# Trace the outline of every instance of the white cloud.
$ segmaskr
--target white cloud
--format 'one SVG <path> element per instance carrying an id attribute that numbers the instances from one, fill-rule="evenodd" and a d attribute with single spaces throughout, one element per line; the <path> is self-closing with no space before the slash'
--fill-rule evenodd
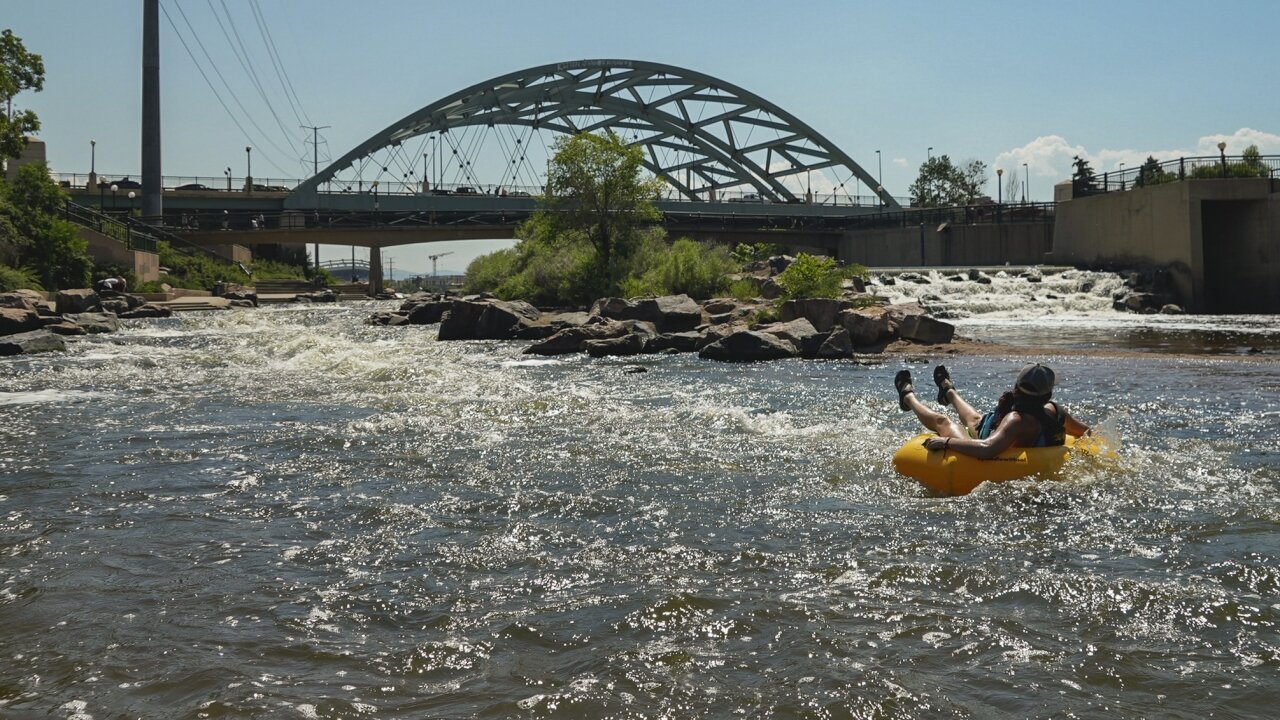
<path id="1" fill-rule="evenodd" d="M 892 159 L 893 163 L 901 167 L 907 167 L 908 163 L 907 158 L 902 157 Z"/>
<path id="2" fill-rule="evenodd" d="M 1100 149 L 1092 152 L 1081 145 L 1073 145 L 1061 136 L 1053 135 L 1039 137 L 1023 146 L 1004 151 L 997 155 L 992 168 L 1004 168 L 1007 173 L 1021 169 L 1024 162 L 1033 180 L 1032 187 L 1038 200 L 1049 197 L 1048 186 L 1037 188 L 1036 178 L 1056 183 L 1069 179 L 1073 171 L 1072 161 L 1077 156 L 1087 159 L 1096 172 L 1116 171 L 1122 162 L 1126 168 L 1140 165 L 1150 156 L 1162 161 L 1183 157 L 1216 156 L 1218 152 L 1217 143 L 1226 141 L 1228 155 L 1238 155 L 1251 144 L 1257 145 L 1262 154 L 1280 154 L 1280 135 L 1247 128 L 1242 128 L 1231 134 L 1214 134 L 1201 137 L 1190 147 L 1174 149 Z"/>

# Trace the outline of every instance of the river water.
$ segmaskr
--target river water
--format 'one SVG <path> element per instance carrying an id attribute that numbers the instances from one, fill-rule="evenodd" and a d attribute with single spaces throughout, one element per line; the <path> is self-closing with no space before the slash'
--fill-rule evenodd
<path id="1" fill-rule="evenodd" d="M 1086 305 L 1093 288 L 994 308 L 968 303 L 956 283 L 950 297 L 962 332 L 978 338 L 1038 342 L 1059 374 L 1060 400 L 1123 446 L 1118 459 L 1075 458 L 1066 479 L 985 485 L 966 498 L 936 498 L 892 470 L 890 455 L 918 427 L 898 409 L 890 378 L 904 364 L 925 380 L 934 358 L 726 365 L 681 355 L 618 359 L 524 357 L 520 343 L 437 343 L 434 329 L 365 326 L 376 305 L 286 307 L 131 322 L 123 333 L 80 339 L 64 354 L 0 360 L 0 718 L 556 718 L 1273 717 L 1280 692 L 1280 371 L 1274 318 L 1144 318 Z M 959 387 L 979 404 L 995 399 L 1025 358 L 960 356 L 945 358 Z M 1068 346 L 1145 351 L 1138 355 L 1069 353 Z"/>

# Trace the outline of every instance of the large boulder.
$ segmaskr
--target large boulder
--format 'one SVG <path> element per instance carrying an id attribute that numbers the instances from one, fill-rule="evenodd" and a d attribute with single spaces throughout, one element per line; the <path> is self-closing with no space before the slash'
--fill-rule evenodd
<path id="1" fill-rule="evenodd" d="M 233 306 L 240 307 L 257 307 L 259 300 L 256 290 L 247 288 L 241 288 L 224 291 L 220 296 L 233 302 Z M 241 301 L 236 304 L 235 301 Z M 248 302 L 248 305 L 243 304 Z"/>
<path id="2" fill-rule="evenodd" d="M 36 292 L 29 290 L 22 289 L 10 292 L 0 293 L 0 308 L 14 308 L 35 311 L 44 303 L 43 296 Z"/>
<path id="3" fill-rule="evenodd" d="M 786 322 L 779 322 L 761 326 L 756 328 L 757 331 L 777 336 L 787 341 L 797 349 L 801 355 L 808 357 L 814 357 L 825 338 L 814 326 L 810 321 L 804 318 L 799 318 Z"/>
<path id="4" fill-rule="evenodd" d="M 840 324 L 848 333 L 851 342 L 854 347 L 866 347 L 874 345 L 891 337 L 892 333 L 889 315 L 884 309 L 877 307 L 844 310 L 839 316 Z"/>
<path id="5" fill-rule="evenodd" d="M 452 307 L 452 301 L 444 300 L 432 300 L 423 302 L 402 304 L 401 312 L 410 324 L 422 325 L 427 324 L 435 324 L 441 322 L 443 315 Z"/>
<path id="6" fill-rule="evenodd" d="M 515 339 L 521 329 L 535 323 L 541 314 L 536 308 L 522 301 L 507 301 L 478 297 L 473 299 L 466 298 L 453 300 L 448 311 L 441 319 L 438 340 L 503 339 Z"/>
<path id="7" fill-rule="evenodd" d="M 137 307 L 127 311 L 119 315 L 120 319 L 145 319 L 170 317 L 174 312 L 168 307 L 150 303 L 146 303 Z"/>
<path id="8" fill-rule="evenodd" d="M 854 350 L 849 331 L 842 327 L 837 327 L 828 334 L 816 353 L 816 357 L 824 359 L 842 359 L 852 357 Z"/>
<path id="9" fill-rule="evenodd" d="M 816 298 L 785 300 L 779 308 L 779 318 L 785 322 L 801 318 L 807 319 L 818 332 L 827 333 L 835 326 L 838 315 L 845 305 L 842 301 L 833 299 Z"/>
<path id="10" fill-rule="evenodd" d="M 558 331 L 549 337 L 524 349 L 524 354 L 555 355 L 579 352 L 585 349 L 585 344 L 589 341 L 621 337 L 631 333 L 634 322 L 630 324 L 597 316 L 594 321 L 578 326 L 568 327 Z"/>
<path id="11" fill-rule="evenodd" d="M 30 354 L 42 352 L 61 351 L 66 349 L 65 341 L 59 336 L 43 330 L 35 331 L 0 337 L 0 356 L 10 356 L 22 354 Z"/>
<path id="12" fill-rule="evenodd" d="M 639 333 L 633 332 L 619 337 L 604 339 L 589 340 L 584 343 L 584 348 L 591 357 L 616 356 L 629 356 L 638 354 L 645 351 L 646 335 Z"/>
<path id="13" fill-rule="evenodd" d="M 798 356 L 798 349 L 790 342 L 771 333 L 748 330 L 741 330 L 702 348 L 699 353 L 699 358 L 731 362 L 748 362 L 789 358 Z"/>
<path id="14" fill-rule="evenodd" d="M 92 289 L 71 289 L 58 291 L 56 298 L 56 313 L 61 314 L 73 314 L 84 313 L 98 310 L 100 306 L 99 296 Z"/>
<path id="15" fill-rule="evenodd" d="M 579 311 L 570 311 L 554 313 L 544 313 L 538 322 L 525 327 L 517 332 L 517 339 L 526 340 L 545 340 L 560 331 L 572 327 L 577 327 L 588 323 L 592 316 L 585 312 Z M 597 320 L 602 319 L 597 316 Z"/>
<path id="16" fill-rule="evenodd" d="M 898 330 L 899 336 L 903 339 L 924 344 L 943 344 L 951 342 L 954 336 L 955 330 L 954 326 L 926 315 L 914 315 L 904 319 Z"/>
<path id="17" fill-rule="evenodd" d="M 0 307 L 0 336 L 6 336 L 38 330 L 42 325 L 39 314 L 33 309 L 14 307 Z"/>
<path id="18" fill-rule="evenodd" d="M 595 301 L 590 314 L 617 320 L 634 320 L 652 323 L 659 332 L 679 332 L 695 329 L 702 321 L 702 308 L 686 294 L 679 295 L 632 299 L 606 298 Z"/>
<path id="19" fill-rule="evenodd" d="M 688 331 L 677 333 L 667 333 L 656 336 L 648 341 L 645 346 L 645 351 L 650 353 L 669 352 L 694 352 L 705 344 L 705 335 L 696 331 Z"/>
<path id="20" fill-rule="evenodd" d="M 66 320 L 82 327 L 91 334 L 118 332 L 121 328 L 118 317 L 112 313 L 81 313 L 77 314 L 67 314 L 63 316 Z"/>
<path id="21" fill-rule="evenodd" d="M 100 300 L 100 304 L 102 311 L 116 314 L 118 316 L 129 311 L 129 304 L 124 295 L 117 295 L 113 296 L 105 296 Z"/>
<path id="22" fill-rule="evenodd" d="M 68 336 L 78 336 L 87 334 L 85 328 L 70 322 L 64 321 L 46 324 L 41 330 L 49 332 L 59 335 Z"/>

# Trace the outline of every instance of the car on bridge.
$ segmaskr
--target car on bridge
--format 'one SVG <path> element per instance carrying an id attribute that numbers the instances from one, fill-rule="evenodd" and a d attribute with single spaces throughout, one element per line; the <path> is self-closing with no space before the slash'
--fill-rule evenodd
<path id="1" fill-rule="evenodd" d="M 107 187 L 115 186 L 118 189 L 141 189 L 142 185 L 139 181 L 133 180 L 127 176 L 121 179 L 107 183 Z"/>
<path id="2" fill-rule="evenodd" d="M 185 191 L 207 191 L 211 189 L 209 187 L 199 183 L 187 183 L 173 188 L 174 190 Z"/>
<path id="3" fill-rule="evenodd" d="M 458 195 L 479 195 L 478 191 L 474 188 L 469 186 L 458 186 L 453 192 L 453 194 Z"/>
<path id="4" fill-rule="evenodd" d="M 757 193 L 751 192 L 753 193 L 745 193 L 739 197 L 733 198 L 729 198 L 726 202 L 737 203 L 765 203 L 769 201 L 763 198 Z"/>

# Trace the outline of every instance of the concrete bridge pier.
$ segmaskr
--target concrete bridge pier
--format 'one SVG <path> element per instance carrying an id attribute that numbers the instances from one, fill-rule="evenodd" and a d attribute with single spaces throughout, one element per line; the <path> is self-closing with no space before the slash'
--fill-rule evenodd
<path id="1" fill-rule="evenodd" d="M 383 292 L 383 277 L 381 253 L 380 247 L 375 246 L 370 247 L 369 266 L 369 276 L 368 280 L 369 294 L 375 297 Z"/>

